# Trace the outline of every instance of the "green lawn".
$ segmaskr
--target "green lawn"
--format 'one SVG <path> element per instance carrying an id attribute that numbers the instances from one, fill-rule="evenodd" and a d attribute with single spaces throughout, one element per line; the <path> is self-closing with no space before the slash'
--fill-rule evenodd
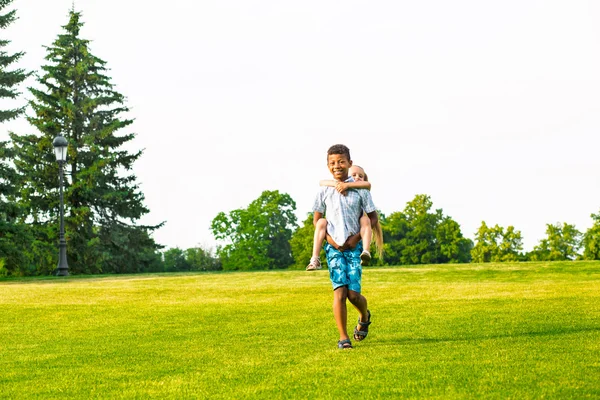
<path id="1" fill-rule="evenodd" d="M 327 272 L 283 271 L 239 273 L 158 274 L 96 277 L 40 278 L 0 281 L 0 398 L 209 398 L 213 399 L 268 398 L 424 398 L 561 399 L 600 398 L 600 262 L 546 263 L 423 266 L 412 268 L 366 268 L 363 275 L 363 292 L 368 299 L 373 321 L 368 338 L 350 350 L 337 350 L 337 334 L 331 310 L 332 294 Z M 349 330 L 353 329 L 358 314 L 353 308 L 349 313 Z"/>

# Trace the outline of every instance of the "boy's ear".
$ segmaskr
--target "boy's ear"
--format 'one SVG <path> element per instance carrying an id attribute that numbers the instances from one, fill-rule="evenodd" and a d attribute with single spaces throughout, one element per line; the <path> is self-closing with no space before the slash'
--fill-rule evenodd
<path id="1" fill-rule="evenodd" d="M 352 160 L 349 160 L 349 166 L 351 167 L 353 164 Z"/>

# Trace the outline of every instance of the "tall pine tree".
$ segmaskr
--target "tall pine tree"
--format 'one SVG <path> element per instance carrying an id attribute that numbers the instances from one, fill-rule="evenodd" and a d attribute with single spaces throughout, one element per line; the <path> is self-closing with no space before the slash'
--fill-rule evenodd
<path id="1" fill-rule="evenodd" d="M 10 67 L 20 59 L 24 54 L 24 52 L 19 52 L 10 54 L 3 50 L 11 41 L 0 38 L 0 99 L 15 99 L 21 94 L 17 89 L 18 85 L 22 83 L 29 75 L 22 69 L 11 69 Z M 24 106 L 6 110 L 0 110 L 0 123 L 11 120 L 16 118 L 24 112 Z M 5 29 L 16 20 L 16 10 L 12 10 L 4 14 L 0 14 L 0 29 Z M 11 4 L 13 0 L 0 0 L 0 13 Z"/>
<path id="2" fill-rule="evenodd" d="M 17 223 L 18 209 L 14 201 L 16 182 L 17 177 L 12 164 L 13 153 L 7 141 L 0 141 L 0 275 L 16 274 L 25 269 L 27 265 L 26 253 L 24 249 L 29 247 L 27 240 L 26 230 L 24 225 Z M 23 51 L 11 54 L 3 49 L 11 42 L 0 38 L 0 100 L 10 102 L 18 98 L 21 94 L 17 87 L 30 75 L 22 69 L 11 67 L 24 55 Z M 16 20 L 16 9 L 3 13 L 5 8 L 11 4 L 13 0 L 0 0 L 0 29 L 5 29 Z M 0 123 L 15 119 L 24 112 L 24 105 L 20 107 L 7 109 L 0 109 Z"/>
<path id="3" fill-rule="evenodd" d="M 46 47 L 48 64 L 43 66 L 38 82 L 43 89 L 29 88 L 35 100 L 29 101 L 35 115 L 27 119 L 42 135 L 11 135 L 17 151 L 15 163 L 23 181 L 20 188 L 21 202 L 28 212 L 29 220 L 35 225 L 38 239 L 45 242 L 57 240 L 58 192 L 58 167 L 52 151 L 52 140 L 61 133 L 69 142 L 65 173 L 65 228 L 69 268 L 73 273 L 134 272 L 156 269 L 156 264 L 160 262 L 159 247 L 151 237 L 152 231 L 161 225 L 149 226 L 136 225 L 137 221 L 149 211 L 143 204 L 144 197 L 132 172 L 133 163 L 142 155 L 141 151 L 130 153 L 122 147 L 136 136 L 132 133 L 119 134 L 134 121 L 121 116 L 129 111 L 124 96 L 117 92 L 107 74 L 106 62 L 90 53 L 88 40 L 80 38 L 80 31 L 83 25 L 80 13 L 70 10 L 68 23 L 52 45 Z M 43 257 L 38 257 L 40 264 L 44 263 Z M 47 272 L 43 266 L 39 272 Z"/>

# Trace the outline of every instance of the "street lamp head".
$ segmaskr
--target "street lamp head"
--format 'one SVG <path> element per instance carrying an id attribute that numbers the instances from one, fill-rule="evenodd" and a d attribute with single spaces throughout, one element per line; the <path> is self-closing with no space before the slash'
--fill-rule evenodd
<path id="1" fill-rule="evenodd" d="M 67 149 L 68 143 L 66 139 L 60 133 L 53 141 L 54 150 L 56 158 L 58 162 L 62 162 L 66 161 Z"/>

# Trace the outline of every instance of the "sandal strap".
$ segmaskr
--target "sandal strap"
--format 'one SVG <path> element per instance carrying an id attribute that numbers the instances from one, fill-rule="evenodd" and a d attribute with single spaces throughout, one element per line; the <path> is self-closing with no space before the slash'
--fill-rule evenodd
<path id="1" fill-rule="evenodd" d="M 362 337 L 366 337 L 368 333 L 368 331 L 363 331 L 359 330 L 356 328 L 355 327 L 354 334 L 355 335 L 357 335 Z"/>
<path id="2" fill-rule="evenodd" d="M 369 310 L 368 311 L 368 321 L 366 322 L 361 322 L 359 317 L 358 322 L 358 324 L 362 327 L 367 327 L 372 323 L 371 318 L 371 314 Z"/>

